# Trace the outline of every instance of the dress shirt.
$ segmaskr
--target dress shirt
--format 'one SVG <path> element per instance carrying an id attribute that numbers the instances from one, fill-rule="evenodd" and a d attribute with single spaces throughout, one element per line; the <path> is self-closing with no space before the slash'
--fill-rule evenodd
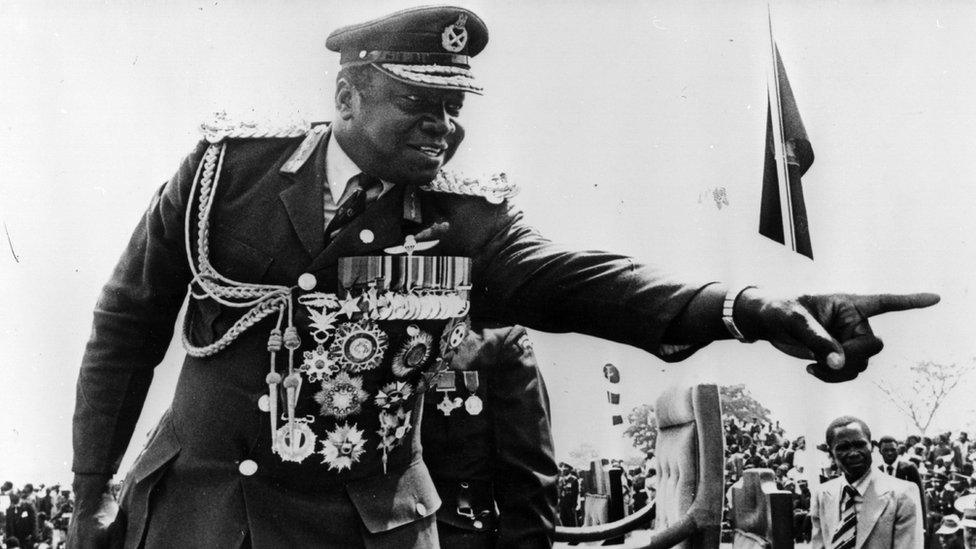
<path id="1" fill-rule="evenodd" d="M 862 477 L 851 483 L 845 479 L 845 484 L 852 486 L 856 490 L 859 495 L 855 497 L 855 507 L 857 515 L 860 516 L 863 506 L 864 495 L 871 481 L 872 475 L 875 475 L 875 470 L 872 466 Z M 840 504 L 838 508 L 838 513 L 841 513 L 844 506 L 844 499 L 842 496 Z"/>
<path id="2" fill-rule="evenodd" d="M 347 154 L 338 143 L 334 136 L 330 132 L 326 154 L 326 175 L 330 195 L 325 202 L 326 213 L 334 214 L 338 207 L 346 197 L 344 196 L 348 187 L 350 180 L 363 172 Z M 379 196 L 381 196 L 394 185 L 386 181 L 381 181 L 383 187 Z"/>

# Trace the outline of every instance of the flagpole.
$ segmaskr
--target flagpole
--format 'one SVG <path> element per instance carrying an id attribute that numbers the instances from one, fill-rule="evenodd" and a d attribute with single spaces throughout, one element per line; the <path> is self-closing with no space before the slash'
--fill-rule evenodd
<path id="1" fill-rule="evenodd" d="M 776 169 L 784 237 L 792 252 L 797 250 L 787 160 L 787 154 L 783 128 L 779 73 L 776 44 L 773 35 L 771 16 L 771 6 L 767 2 L 767 9 L 770 50 L 770 69 L 768 75 L 768 93 L 773 134 L 774 157 L 776 162 Z"/>

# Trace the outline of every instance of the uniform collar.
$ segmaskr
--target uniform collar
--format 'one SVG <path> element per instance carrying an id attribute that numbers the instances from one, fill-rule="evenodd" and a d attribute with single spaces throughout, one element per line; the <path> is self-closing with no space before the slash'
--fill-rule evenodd
<path id="1" fill-rule="evenodd" d="M 316 124 L 296 150 L 289 156 L 280 169 L 281 174 L 293 180 L 299 181 L 310 178 L 318 179 L 323 188 L 327 185 L 332 196 L 341 198 L 351 178 L 363 171 L 351 160 L 332 135 L 330 124 Z M 411 185 L 404 188 L 402 216 L 404 220 L 419 224 L 423 221 L 417 187 Z M 383 190 L 380 196 L 387 194 L 395 185 L 382 180 Z"/>

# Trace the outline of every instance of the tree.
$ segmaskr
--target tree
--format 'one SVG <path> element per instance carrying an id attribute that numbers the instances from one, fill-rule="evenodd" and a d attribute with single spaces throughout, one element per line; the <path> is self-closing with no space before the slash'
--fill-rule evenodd
<path id="1" fill-rule="evenodd" d="M 583 468 L 588 467 L 590 462 L 596 460 L 600 459 L 600 452 L 592 443 L 584 442 L 575 449 L 569 452 L 569 458 L 570 464 L 577 468 Z"/>
<path id="2" fill-rule="evenodd" d="M 755 418 L 772 424 L 771 411 L 756 400 L 743 383 L 738 385 L 720 386 L 721 403 L 724 419 L 734 417 L 741 422 L 752 422 Z"/>
<path id="3" fill-rule="evenodd" d="M 878 388 L 895 406 L 899 410 L 909 418 L 921 434 L 925 435 L 940 407 L 948 396 L 964 377 L 974 369 L 973 363 L 961 366 L 954 363 L 946 365 L 930 361 L 920 361 L 909 368 L 907 378 L 913 380 L 910 388 L 894 386 L 887 379 L 874 383 Z M 902 376 L 889 376 L 889 378 L 905 378 Z"/>
<path id="4" fill-rule="evenodd" d="M 746 388 L 745 384 L 738 384 L 729 386 L 720 386 L 720 392 L 721 402 L 724 418 L 734 417 L 741 421 L 752 423 L 755 417 L 764 422 L 772 423 L 770 410 L 757 401 Z M 656 418 L 653 406 L 645 403 L 632 409 L 627 417 L 628 425 L 623 434 L 630 438 L 634 447 L 644 454 L 655 449 L 657 432 Z"/>
<path id="5" fill-rule="evenodd" d="M 634 447 L 644 454 L 654 450 L 656 442 L 657 430 L 656 418 L 653 406 L 646 404 L 641 404 L 631 410 L 627 417 L 628 425 L 624 431 L 624 435 L 630 438 Z"/>

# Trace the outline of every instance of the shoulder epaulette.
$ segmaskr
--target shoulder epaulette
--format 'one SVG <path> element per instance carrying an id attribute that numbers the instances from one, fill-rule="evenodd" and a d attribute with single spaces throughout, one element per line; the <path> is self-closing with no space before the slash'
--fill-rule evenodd
<path id="1" fill-rule="evenodd" d="M 210 143 L 218 143 L 226 139 L 269 138 L 290 138 L 303 137 L 308 133 L 311 126 L 308 122 L 300 120 L 287 123 L 260 122 L 254 121 L 233 120 L 224 112 L 217 112 L 212 119 L 200 125 L 200 129 L 204 139 Z"/>
<path id="2" fill-rule="evenodd" d="M 517 184 L 509 182 L 505 173 L 500 173 L 482 178 L 470 178 L 454 172 L 440 171 L 431 183 L 421 186 L 420 189 L 424 191 L 484 197 L 489 203 L 498 204 L 509 198 L 514 197 L 520 190 Z"/>

